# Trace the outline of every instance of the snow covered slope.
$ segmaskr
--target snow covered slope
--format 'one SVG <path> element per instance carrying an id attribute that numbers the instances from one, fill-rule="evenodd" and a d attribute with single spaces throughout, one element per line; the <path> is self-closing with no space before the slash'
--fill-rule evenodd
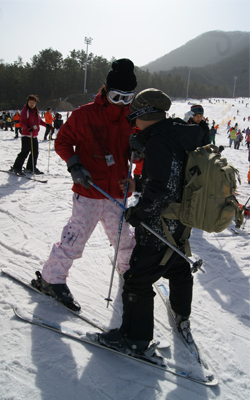
<path id="1" fill-rule="evenodd" d="M 140 366 L 136 363 L 63 337 L 56 333 L 23 323 L 15 317 L 12 308 L 17 305 L 44 316 L 54 317 L 57 322 L 84 329 L 85 324 L 50 299 L 29 290 L 0 273 L 0 319 L 1 323 L 0 346 L 1 351 L 0 374 L 0 399 L 5 400 L 60 400 L 119 400 L 181 400 L 185 399 L 200 400 L 246 400 L 249 396 L 250 357 L 249 334 L 250 317 L 249 310 L 249 296 L 250 256 L 249 235 L 236 235 L 230 230 L 235 226 L 233 222 L 228 229 L 219 234 L 210 234 L 193 229 L 191 240 L 193 259 L 203 258 L 206 274 L 196 273 L 195 278 L 191 321 L 192 331 L 196 340 L 219 380 L 219 385 L 214 388 L 208 388 L 163 373 L 147 366 Z M 9 267 L 33 278 L 36 269 L 41 269 L 49 254 L 53 243 L 59 240 L 62 229 L 71 214 L 72 181 L 65 164 L 49 146 L 49 142 L 43 142 L 44 127 L 39 134 L 40 153 L 37 167 L 46 173 L 48 184 L 42 184 L 0 172 L 0 219 L 1 223 L 0 242 L 0 267 Z M 88 316 L 106 327 L 118 327 L 121 320 L 120 282 L 116 273 L 112 295 L 114 301 L 107 309 L 105 299 L 108 293 L 111 270 L 110 258 L 114 251 L 107 239 L 102 228 L 99 224 L 87 244 L 82 259 L 75 261 L 68 278 L 68 285 Z M 227 119 L 238 122 L 240 130 L 249 126 L 249 99 L 223 100 L 202 101 L 206 116 L 220 125 L 215 144 L 228 146 L 227 129 Z M 160 299 L 155 296 L 155 338 L 160 340 L 167 339 L 172 345 L 163 354 L 169 358 L 169 362 L 190 369 L 194 368 L 190 355 L 176 336 L 174 328 Z M 247 182 L 247 174 L 249 167 L 246 145 L 242 145 L 238 151 L 226 146 L 223 155 L 240 171 L 242 182 L 238 189 L 238 199 L 243 205 L 250 195 L 250 186 Z M 20 139 L 14 139 L 14 133 L 0 130 L 0 141 L 1 169 L 9 169 L 20 149 Z M 174 102 L 169 113 L 182 117 L 191 107 L 185 102 Z M 250 232 L 250 223 L 248 219 L 243 232 Z M 63 113 L 64 121 L 67 113 Z"/>

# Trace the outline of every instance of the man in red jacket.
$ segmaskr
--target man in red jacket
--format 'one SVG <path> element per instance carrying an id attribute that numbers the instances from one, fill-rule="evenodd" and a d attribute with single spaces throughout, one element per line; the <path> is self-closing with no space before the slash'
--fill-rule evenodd
<path id="1" fill-rule="evenodd" d="M 60 129 L 55 142 L 55 149 L 57 153 L 66 163 L 73 180 L 73 211 L 68 223 L 63 230 L 60 242 L 54 244 L 49 258 L 43 267 L 42 278 L 38 283 L 43 291 L 55 297 L 68 307 L 75 310 L 79 310 L 80 306 L 74 299 L 66 283 L 68 272 L 73 263 L 73 260 L 81 257 L 86 243 L 100 220 L 111 243 L 115 248 L 121 212 L 119 207 L 105 197 L 88 183 L 89 178 L 103 190 L 122 203 L 124 195 L 119 185 L 118 181 L 127 177 L 130 154 L 129 137 L 134 131 L 126 117 L 129 112 L 129 106 L 134 96 L 134 92 L 137 82 L 132 61 L 124 58 L 113 62 L 112 67 L 107 76 L 106 82 L 96 96 L 94 102 L 82 106 L 73 111 L 71 115 Z M 129 268 L 129 261 L 132 250 L 135 244 L 134 235 L 128 224 L 123 224 L 117 258 L 117 267 L 121 275 Z"/>

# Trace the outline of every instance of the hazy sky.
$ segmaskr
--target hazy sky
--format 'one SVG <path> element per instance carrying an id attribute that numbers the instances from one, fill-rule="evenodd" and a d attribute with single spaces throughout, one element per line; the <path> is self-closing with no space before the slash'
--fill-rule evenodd
<path id="1" fill-rule="evenodd" d="M 115 0 L 5 0 L 0 0 L 0 58 L 6 63 L 13 63 L 20 55 L 25 63 L 29 62 L 32 56 L 49 47 L 62 53 L 64 59 L 72 49 L 86 51 L 85 36 L 93 39 L 88 51 L 98 56 L 102 56 L 110 61 L 112 57 L 119 58 L 129 58 L 138 66 L 142 66 L 160 57 L 181 46 L 190 40 L 205 32 L 214 30 L 231 31 L 250 31 L 250 0 Z"/>

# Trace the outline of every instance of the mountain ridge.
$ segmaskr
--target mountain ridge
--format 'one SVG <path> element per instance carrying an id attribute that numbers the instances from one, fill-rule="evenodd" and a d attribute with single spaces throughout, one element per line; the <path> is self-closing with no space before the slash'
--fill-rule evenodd
<path id="1" fill-rule="evenodd" d="M 234 55 L 245 48 L 249 50 L 250 36 L 250 32 L 232 31 L 233 32 L 215 31 L 209 31 L 198 36 L 178 48 L 151 62 L 141 67 L 142 70 L 147 70 L 151 73 L 163 71 L 168 71 L 176 67 L 203 67 L 210 64 L 214 64 Z"/>

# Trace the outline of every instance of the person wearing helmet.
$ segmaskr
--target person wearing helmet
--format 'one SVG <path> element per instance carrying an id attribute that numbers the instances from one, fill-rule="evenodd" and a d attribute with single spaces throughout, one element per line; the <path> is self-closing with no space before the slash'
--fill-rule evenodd
<path id="1" fill-rule="evenodd" d="M 142 91 L 136 95 L 131 105 L 131 113 L 126 118 L 141 131 L 136 135 L 132 135 L 130 142 L 133 149 L 144 155 L 144 159 L 141 182 L 128 179 L 120 182 L 121 187 L 124 191 L 126 182 L 129 181 L 129 190 L 141 192 L 141 197 L 135 206 L 127 208 L 125 212 L 125 220 L 135 228 L 136 245 L 132 253 L 130 261 L 130 269 L 123 274 L 124 282 L 122 297 L 123 303 L 123 312 L 121 327 L 96 335 L 100 344 L 126 352 L 128 349 L 141 354 L 145 351 L 153 338 L 154 316 L 154 295 L 153 284 L 162 277 L 169 279 L 171 305 L 177 326 L 181 330 L 187 341 L 191 343 L 193 339 L 191 334 L 189 317 L 191 310 L 193 280 L 189 262 L 171 249 L 160 239 L 139 223 L 143 222 L 168 241 L 167 235 L 162 223 L 161 214 L 171 202 L 181 202 L 186 158 L 186 151 L 191 151 L 198 147 L 204 133 L 198 124 L 189 124 L 179 118 L 166 118 L 166 112 L 170 109 L 171 101 L 168 95 L 157 89 L 151 88 Z M 186 248 L 183 243 L 182 238 L 185 227 L 180 221 L 164 218 L 165 225 L 172 236 L 177 247 L 185 254 Z"/>

